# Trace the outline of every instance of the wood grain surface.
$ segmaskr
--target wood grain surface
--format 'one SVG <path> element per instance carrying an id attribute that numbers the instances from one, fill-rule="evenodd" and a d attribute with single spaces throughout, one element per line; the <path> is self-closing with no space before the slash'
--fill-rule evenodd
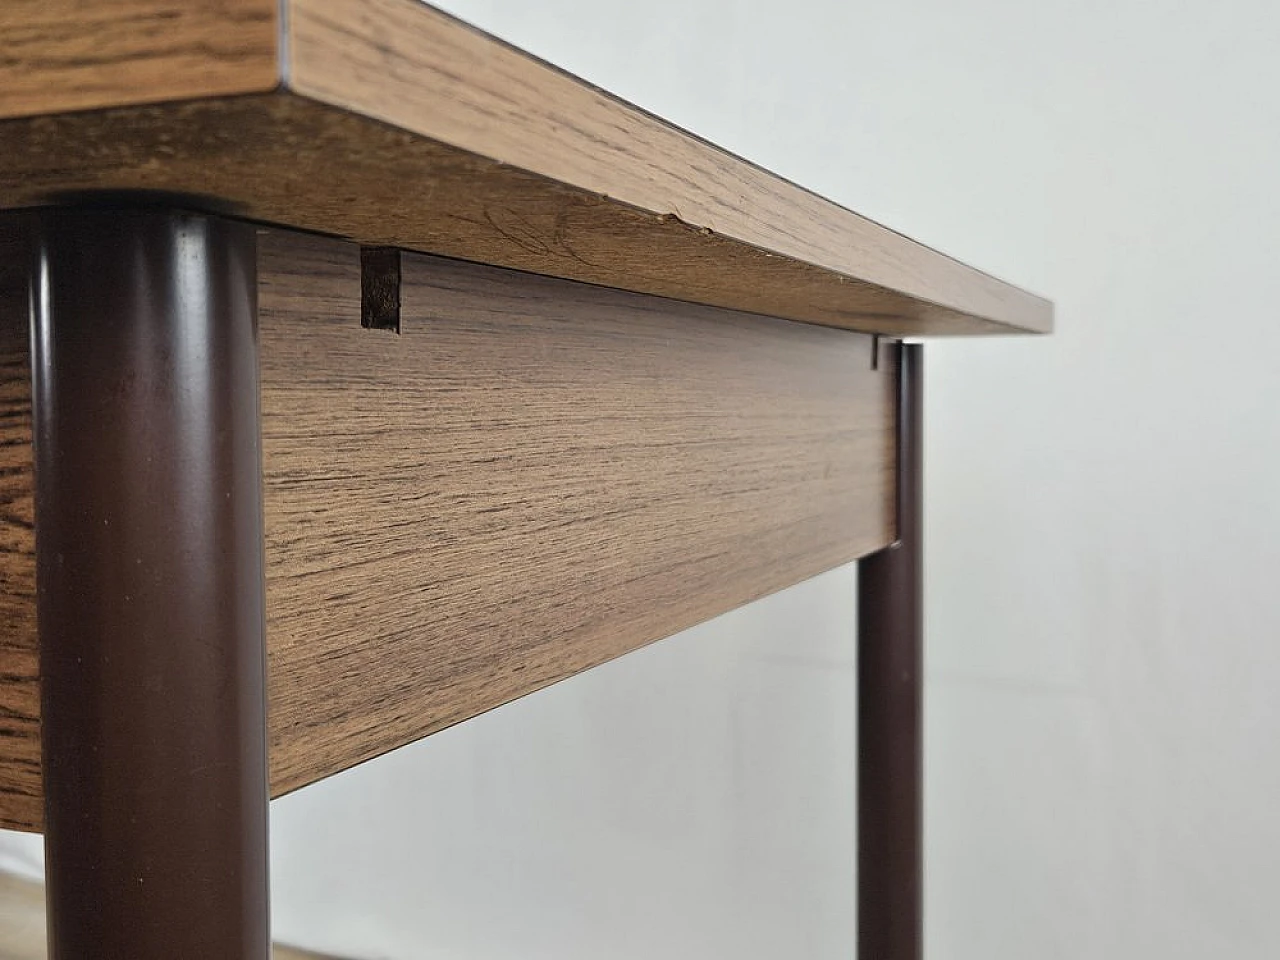
<path id="1" fill-rule="evenodd" d="M 279 0 L 5 0 L 0 5 L 0 118 L 55 113 L 121 105 L 265 91 L 279 84 L 278 29 Z"/>
<path id="2" fill-rule="evenodd" d="M 1052 315 L 1043 301 L 962 264 L 764 170 L 415 0 L 288 0 L 290 58 L 287 85 L 296 92 L 461 149 L 713 235 L 890 290 L 1014 328 L 1048 331 Z"/>
<path id="3" fill-rule="evenodd" d="M 414 0 L 286 0 L 278 22 L 275 0 L 228 0 L 187 4 L 164 0 L 20 0 L 0 14 L 0 119 L 0 162 L 0 209 L 88 191 L 151 190 L 199 196 L 199 203 L 271 223 L 696 302 L 857 330 L 897 335 L 1045 332 L 1052 324 L 1052 305 L 830 202 Z"/>
<path id="4" fill-rule="evenodd" d="M 259 242 L 272 790 L 286 792 L 885 545 L 892 539 L 893 366 L 887 357 L 874 372 L 866 336 L 436 258 L 403 256 L 402 333 L 361 328 L 359 248 L 343 241 L 267 230 Z M 38 830 L 41 820 L 25 279 L 11 268 L 0 272 L 1 461 L 0 601 L 6 614 L 0 634 L 0 826 Z"/>
<path id="5" fill-rule="evenodd" d="M 43 817 L 40 775 L 38 662 L 35 611 L 35 552 L 26 263 L 26 249 L 14 218 L 0 218 L 0 827 L 39 824 Z"/>
<path id="6" fill-rule="evenodd" d="M 401 335 L 360 327 L 358 250 L 347 243 L 271 233 L 261 241 L 261 316 L 272 784 L 276 792 L 291 790 L 886 545 L 893 538 L 893 363 L 871 370 L 869 337 L 434 258 L 404 257 Z"/>
<path id="7" fill-rule="evenodd" d="M 224 208 L 267 223 L 282 223 L 380 246 L 396 246 L 636 291 L 838 327 L 891 335 L 999 334 L 1022 330 L 976 311 L 980 305 L 962 301 L 918 298 L 693 226 L 679 218 L 648 211 L 335 108 L 287 95 L 269 95 L 0 122 L 0 208 L 35 205 L 68 193 L 137 190 L 201 195 L 196 204 Z M 1044 302 L 1008 286 L 1006 294 L 1029 328 L 1045 325 L 1050 311 Z M 918 262 L 924 284 L 930 282 L 930 265 L 946 260 L 936 253 Z"/>

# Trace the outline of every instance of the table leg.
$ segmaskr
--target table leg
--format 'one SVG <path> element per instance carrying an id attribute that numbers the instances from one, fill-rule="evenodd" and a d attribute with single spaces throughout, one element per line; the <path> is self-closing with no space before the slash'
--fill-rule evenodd
<path id="1" fill-rule="evenodd" d="M 898 541 L 861 562 L 859 568 L 858 728 L 858 953 L 860 960 L 920 960 L 922 953 L 922 638 L 922 465 L 922 348 L 918 345 L 903 345 L 900 364 L 897 491 L 898 509 Z"/>
<path id="2" fill-rule="evenodd" d="M 53 960 L 267 960 L 269 955 L 263 550 L 257 366 L 255 230 L 249 224 L 168 209 L 84 208 L 50 210 L 39 215 L 31 282 L 38 587 L 50 955 Z"/>

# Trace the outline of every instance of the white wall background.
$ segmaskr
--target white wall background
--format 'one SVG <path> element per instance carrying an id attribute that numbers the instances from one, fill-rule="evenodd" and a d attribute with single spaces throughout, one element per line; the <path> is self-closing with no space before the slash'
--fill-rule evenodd
<path id="1" fill-rule="evenodd" d="M 277 938 L 354 957 L 406 960 L 755 960 L 850 958 L 854 952 L 854 573 L 846 568 L 830 573 L 307 789 L 273 803 L 273 916 Z"/>
<path id="2" fill-rule="evenodd" d="M 1051 340 L 942 343 L 929 354 L 928 950 L 932 960 L 1280 957 L 1280 556 L 1280 5 L 1264 0 L 895 0 L 644 0 L 449 0 L 446 8 L 735 151 L 913 236 L 1056 299 L 1060 332 Z M 847 957 L 850 847 L 851 573 L 839 572 L 652 650 L 647 656 L 567 685 L 393 761 L 426 794 L 447 750 L 497 769 L 505 748 L 519 756 L 509 804 L 542 804 L 519 837 L 503 814 L 503 858 L 549 849 L 536 833 L 583 821 L 586 851 L 551 859 L 600 875 L 574 878 L 592 890 L 628 889 L 638 869 L 658 895 L 650 941 L 639 942 L 631 907 L 604 894 L 563 910 L 574 885 L 552 874 L 543 887 L 556 903 L 526 903 L 527 887 L 474 888 L 475 900 L 452 907 L 480 927 L 532 914 L 560 927 L 558 956 Z M 296 832 L 313 833 L 324 799 L 279 805 L 277 878 L 287 877 Z M 457 826 L 455 868 L 491 838 L 480 819 Z M 597 830 L 598 809 L 632 790 L 643 796 L 613 828 Z M 470 957 L 542 956 L 485 933 Z M 567 744 L 551 713 L 593 730 L 591 747 Z M 727 781 L 725 749 L 753 757 L 748 779 Z M 776 665 L 793 648 L 829 662 L 827 670 Z M 644 695 L 627 695 L 628 671 L 645 663 Z M 435 855 L 426 843 L 412 854 L 428 866 Z M 735 711 L 759 722 L 726 728 Z M 723 844 L 752 856 L 734 864 Z M 477 791 L 478 809 L 502 803 Z"/>
<path id="3" fill-rule="evenodd" d="M 1051 339 L 937 344 L 928 354 L 928 949 L 931 960 L 1280 957 L 1280 589 L 1280 317 L 1280 5 L 1266 0 L 894 0 L 644 0 L 449 0 L 445 8 L 881 222 L 1056 299 L 1060 332 Z M 832 958 L 852 955 L 852 571 L 843 569 L 275 804 L 273 815 L 277 934 L 374 958 Z"/>

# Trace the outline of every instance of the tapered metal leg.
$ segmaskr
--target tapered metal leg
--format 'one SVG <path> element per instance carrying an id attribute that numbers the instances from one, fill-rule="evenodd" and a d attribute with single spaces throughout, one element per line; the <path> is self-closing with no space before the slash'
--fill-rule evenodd
<path id="1" fill-rule="evenodd" d="M 248 224 L 161 209 L 55 209 L 40 215 L 32 285 L 38 587 L 50 955 L 55 960 L 265 960 L 269 957 L 263 550 L 257 378 L 255 232 Z"/>
<path id="2" fill-rule="evenodd" d="M 903 346 L 900 367 L 898 447 L 898 542 L 862 561 L 859 567 L 858 721 L 858 953 L 860 960 L 920 960 L 922 953 L 922 778 L 922 646 L 923 634 L 922 521 L 922 347 Z"/>

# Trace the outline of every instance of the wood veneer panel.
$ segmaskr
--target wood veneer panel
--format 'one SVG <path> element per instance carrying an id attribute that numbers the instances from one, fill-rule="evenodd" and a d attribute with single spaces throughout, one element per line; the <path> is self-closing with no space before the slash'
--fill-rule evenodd
<path id="1" fill-rule="evenodd" d="M 873 372 L 865 336 L 435 258 L 405 257 L 401 335 L 360 327 L 359 250 L 337 240 L 266 232 L 259 245 L 272 789 L 281 794 L 882 546 L 892 538 L 893 353 Z M 0 826 L 39 830 L 42 821 L 26 293 L 18 243 L 0 234 L 0 657 Z"/>
<path id="2" fill-rule="evenodd" d="M 401 335 L 360 327 L 358 254 L 350 244 L 275 234 L 263 239 L 261 309 L 272 782 L 275 792 L 293 789 L 876 549 L 892 540 L 893 363 L 871 371 L 869 337 L 414 255 L 405 258 Z"/>
<path id="3" fill-rule="evenodd" d="M 415 0 L 288 0 L 290 58 L 287 85 L 296 92 L 500 162 L 720 237 L 893 291 L 1016 330 L 1046 332 L 1052 325 L 1048 303 L 943 255 L 764 170 Z M 674 296 L 686 297 L 679 272 L 666 280 Z M 751 288 L 761 281 L 744 273 L 738 280 Z"/>
<path id="4" fill-rule="evenodd" d="M 15 0 L 0 9 L 0 119 L 0 187 L 0 208 L 33 204 L 78 191 L 149 189 L 203 197 L 265 222 L 686 300 L 851 329 L 897 335 L 1045 332 L 1052 326 L 1052 307 L 1047 302 L 869 221 L 414 0 Z"/>
<path id="5" fill-rule="evenodd" d="M 38 204 L 57 194 L 111 190 L 147 190 L 204 195 L 248 217 L 388 246 L 397 246 L 658 295 L 849 329 L 893 335 L 1019 333 L 1005 322 L 853 278 L 691 225 L 676 217 L 652 212 L 333 107 L 283 94 L 32 118 L 0 124 L 0 208 Z M 1012 303 L 1030 303 L 1047 323 L 1049 306 L 1011 287 L 1004 288 Z M 928 264 L 946 260 L 931 252 L 917 264 L 928 283 Z M 851 255 L 858 255 L 857 238 L 849 238 Z"/>
<path id="6" fill-rule="evenodd" d="M 279 82 L 278 35 L 279 0 L 4 0 L 0 5 L 0 117 L 26 116 L 122 105 L 270 90 Z"/>
<path id="7" fill-rule="evenodd" d="M 43 820 L 40 772 L 38 658 L 35 612 L 35 552 L 26 266 L 26 251 L 11 219 L 0 224 L 0 827 L 30 828 Z"/>

